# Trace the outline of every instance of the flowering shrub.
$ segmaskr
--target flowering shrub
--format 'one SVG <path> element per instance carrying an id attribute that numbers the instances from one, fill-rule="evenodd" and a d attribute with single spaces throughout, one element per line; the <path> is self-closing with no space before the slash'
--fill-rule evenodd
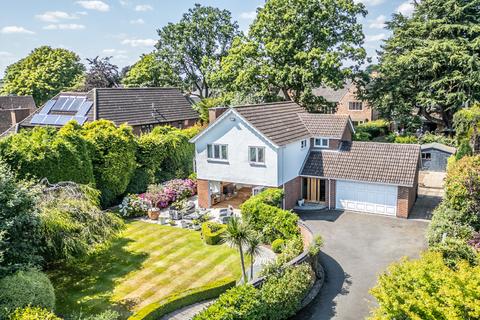
<path id="1" fill-rule="evenodd" d="M 468 244 L 478 251 L 480 252 L 480 232 L 476 232 L 473 236 L 471 240 L 468 241 Z"/>
<path id="2" fill-rule="evenodd" d="M 196 194 L 196 182 L 190 179 L 176 179 L 165 182 L 163 185 L 151 185 L 145 194 L 139 196 L 151 205 L 151 206 L 156 207 L 161 209 L 166 208 L 172 203 L 176 201 L 180 201 L 192 196 Z"/>
<path id="3" fill-rule="evenodd" d="M 119 206 L 119 210 L 120 214 L 124 217 L 134 217 L 141 216 L 145 215 L 149 207 L 147 201 L 142 197 L 134 194 L 130 194 L 125 197 L 122 202 Z"/>

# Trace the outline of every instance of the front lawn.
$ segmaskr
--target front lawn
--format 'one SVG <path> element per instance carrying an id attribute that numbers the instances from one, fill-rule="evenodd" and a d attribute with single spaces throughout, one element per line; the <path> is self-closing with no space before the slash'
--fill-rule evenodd
<path id="1" fill-rule="evenodd" d="M 137 221 L 128 223 L 127 228 L 109 249 L 82 263 L 50 272 L 50 276 L 56 291 L 57 302 L 56 313 L 65 316 L 76 314 L 91 315 L 110 309 L 118 311 L 123 319 L 150 304 L 158 301 L 173 293 L 177 293 L 190 289 L 199 287 L 214 281 L 230 278 L 240 279 L 241 275 L 239 257 L 236 250 L 223 245 L 219 246 L 208 246 L 204 244 L 198 232 Z"/>

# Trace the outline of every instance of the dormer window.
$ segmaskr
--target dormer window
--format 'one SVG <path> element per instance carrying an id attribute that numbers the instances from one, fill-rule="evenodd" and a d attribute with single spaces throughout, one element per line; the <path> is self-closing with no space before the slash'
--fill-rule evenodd
<path id="1" fill-rule="evenodd" d="M 328 148 L 329 146 L 329 139 L 325 138 L 315 138 L 314 141 L 314 146 L 318 148 Z"/>

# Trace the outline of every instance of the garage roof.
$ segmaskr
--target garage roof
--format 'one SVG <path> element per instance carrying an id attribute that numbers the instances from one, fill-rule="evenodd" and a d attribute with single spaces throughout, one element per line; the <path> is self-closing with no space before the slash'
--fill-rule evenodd
<path id="1" fill-rule="evenodd" d="M 301 176 L 311 176 L 334 179 L 360 181 L 365 182 L 387 184 L 412 187 L 415 183 L 418 165 L 420 157 L 420 146 L 412 144 L 399 144 L 364 142 L 358 142 L 343 142 L 338 151 L 327 150 L 317 151 L 311 151 L 301 171 Z"/>

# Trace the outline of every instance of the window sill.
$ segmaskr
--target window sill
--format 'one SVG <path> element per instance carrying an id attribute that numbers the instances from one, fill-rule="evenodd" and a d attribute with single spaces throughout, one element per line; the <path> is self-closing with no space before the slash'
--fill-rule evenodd
<path id="1" fill-rule="evenodd" d="M 255 167 L 266 167 L 266 164 L 264 163 L 260 163 L 250 162 L 250 166 Z"/>
<path id="2" fill-rule="evenodd" d="M 229 164 L 229 161 L 228 160 L 214 159 L 207 159 L 207 162 L 212 163 L 225 164 Z"/>

